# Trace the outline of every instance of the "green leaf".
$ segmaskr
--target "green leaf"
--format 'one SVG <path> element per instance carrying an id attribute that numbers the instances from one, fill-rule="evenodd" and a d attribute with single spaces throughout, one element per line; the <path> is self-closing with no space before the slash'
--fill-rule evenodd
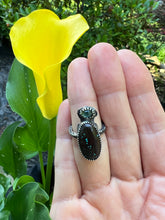
<path id="1" fill-rule="evenodd" d="M 8 80 L 6 89 L 7 99 L 13 111 L 20 115 L 26 123 L 26 125 L 17 129 L 15 134 L 14 139 L 21 151 L 25 153 L 27 158 L 32 154 L 36 152 L 42 151 L 42 152 L 47 150 L 48 141 L 49 135 L 49 121 L 43 117 L 39 108 L 36 102 L 38 95 L 34 78 L 32 71 L 26 67 L 21 64 L 15 59 L 12 65 Z"/>
<path id="2" fill-rule="evenodd" d="M 15 131 L 17 127 L 20 122 L 15 122 L 6 128 L 4 132 L 0 138 L 0 166 L 2 166 L 5 172 L 11 175 L 15 178 L 23 175 L 26 174 L 26 165 L 25 160 L 22 154 L 18 151 L 18 147 L 15 144 L 13 140 L 13 138 Z"/>
<path id="3" fill-rule="evenodd" d="M 0 174 L 0 183 L 3 187 L 5 191 L 5 193 L 6 193 L 11 185 L 11 182 L 9 177 L 5 176 L 2 174 Z"/>
<path id="4" fill-rule="evenodd" d="M 8 216 L 6 212 L 2 212 L 3 208 L 4 210 L 5 202 L 5 197 L 8 190 L 11 185 L 10 179 L 2 174 L 0 174 L 0 220 L 3 220 L 8 219 Z"/>
<path id="5" fill-rule="evenodd" d="M 152 48 L 152 46 L 154 45 L 150 44 L 148 45 L 147 45 L 146 49 L 148 50 Z"/>
<path id="6" fill-rule="evenodd" d="M 34 178 L 30 176 L 26 175 L 22 176 L 20 178 L 16 178 L 13 184 L 13 190 L 19 189 L 20 188 L 26 184 L 31 182 L 35 182 Z"/>
<path id="7" fill-rule="evenodd" d="M 5 197 L 4 199 L 5 194 L 5 191 L 2 185 L 0 185 L 0 212 L 4 207 L 4 203 Z"/>
<path id="8" fill-rule="evenodd" d="M 161 2 L 154 2 L 153 6 L 153 10 L 156 10 L 158 7 L 160 3 Z"/>
<path id="9" fill-rule="evenodd" d="M 7 203 L 5 209 L 9 210 L 11 213 L 11 219 L 14 220 L 22 219 L 27 220 L 50 220 L 48 208 L 42 203 L 46 202 L 49 198 L 49 197 L 45 191 L 41 188 L 40 187 L 38 183 L 34 182 L 32 183 L 28 183 L 21 188 L 17 190 L 10 193 L 7 198 Z"/>
<path id="10" fill-rule="evenodd" d="M 5 210 L 1 212 L 0 213 L 0 220 L 9 220 L 9 218 L 10 212 L 6 210 Z"/>

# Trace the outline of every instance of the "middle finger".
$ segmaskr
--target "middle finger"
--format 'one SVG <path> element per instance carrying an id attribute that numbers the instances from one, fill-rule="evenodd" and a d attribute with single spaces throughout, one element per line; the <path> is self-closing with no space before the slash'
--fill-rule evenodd
<path id="1" fill-rule="evenodd" d="M 120 179 L 130 181 L 128 180 L 138 179 L 142 177 L 142 171 L 140 155 L 139 140 L 136 124 L 133 116 L 131 111 L 127 95 L 124 75 L 122 69 L 117 53 L 114 48 L 110 45 L 106 43 L 101 43 L 94 46 L 89 52 L 88 58 L 90 70 L 94 88 L 97 96 L 101 115 L 107 127 L 106 133 L 109 146 L 111 169 L 111 175 Z"/>

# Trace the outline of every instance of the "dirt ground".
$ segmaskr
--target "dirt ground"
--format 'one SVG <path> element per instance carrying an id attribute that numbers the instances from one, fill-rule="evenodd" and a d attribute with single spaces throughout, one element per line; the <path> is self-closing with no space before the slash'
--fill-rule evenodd
<path id="1" fill-rule="evenodd" d="M 14 121 L 19 120 L 19 116 L 14 113 L 10 108 L 6 99 L 6 84 L 7 80 L 11 65 L 13 61 L 14 57 L 11 50 L 8 48 L 4 47 L 0 47 L 0 135 L 1 135 L 5 128 Z"/>

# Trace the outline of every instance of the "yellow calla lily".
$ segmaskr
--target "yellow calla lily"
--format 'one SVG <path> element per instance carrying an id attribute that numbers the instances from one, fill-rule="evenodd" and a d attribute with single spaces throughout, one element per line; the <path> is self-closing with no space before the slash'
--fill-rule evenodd
<path id="1" fill-rule="evenodd" d="M 61 63 L 68 57 L 71 52 L 72 48 L 75 43 L 81 36 L 89 27 L 85 19 L 79 14 L 71 16 L 65 19 L 60 19 L 56 14 L 49 10 L 45 9 L 41 9 L 33 12 L 27 16 L 22 18 L 17 21 L 11 29 L 10 33 L 10 37 L 12 45 L 13 51 L 16 57 L 20 62 L 28 67 L 33 71 L 38 92 L 39 95 L 37 99 L 38 104 L 44 117 L 48 119 L 51 119 L 56 116 L 59 106 L 62 101 L 62 93 L 60 79 L 60 75 Z"/>

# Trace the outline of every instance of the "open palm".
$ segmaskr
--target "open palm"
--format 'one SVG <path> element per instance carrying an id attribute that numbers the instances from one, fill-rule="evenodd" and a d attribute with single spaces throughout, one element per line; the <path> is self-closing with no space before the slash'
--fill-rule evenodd
<path id="1" fill-rule="evenodd" d="M 88 59 L 82 58 L 75 59 L 70 65 L 68 71 L 68 93 L 69 101 L 65 100 L 60 107 L 59 112 L 57 126 L 57 135 L 55 159 L 55 183 L 53 200 L 50 215 L 53 220 L 151 220 L 165 220 L 165 115 L 155 92 L 151 76 L 146 67 L 136 54 L 128 50 L 121 50 L 117 52 L 112 46 L 106 43 L 100 43 L 91 48 L 88 55 Z M 100 128 L 102 119 L 106 126 L 106 132 L 101 135 L 102 143 L 102 148 L 100 157 L 94 161 L 87 161 L 81 154 L 77 144 L 77 140 L 71 137 L 68 132 L 69 125 L 72 124 L 74 130 L 77 131 L 77 125 L 80 121 L 77 115 L 77 110 L 84 106 L 91 106 L 96 108 L 99 113 L 95 120 Z"/>

